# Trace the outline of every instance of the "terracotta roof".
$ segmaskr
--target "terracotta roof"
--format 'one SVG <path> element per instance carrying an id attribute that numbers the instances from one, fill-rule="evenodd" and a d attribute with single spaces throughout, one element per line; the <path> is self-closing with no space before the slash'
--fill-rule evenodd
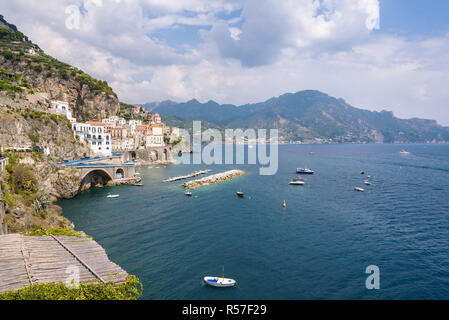
<path id="1" fill-rule="evenodd" d="M 98 125 L 103 126 L 106 125 L 102 122 L 94 121 L 87 121 L 87 123 L 93 125 Z"/>

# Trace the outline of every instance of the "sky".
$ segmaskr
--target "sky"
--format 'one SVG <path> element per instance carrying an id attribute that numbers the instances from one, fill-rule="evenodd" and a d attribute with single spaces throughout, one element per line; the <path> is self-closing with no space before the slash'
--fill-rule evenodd
<path id="1" fill-rule="evenodd" d="M 370 110 L 390 110 L 400 118 L 420 117 L 437 120 L 441 124 L 449 126 L 449 1 L 443 0 L 231 0 L 23 0 L 4 1 L 0 1 L 0 13 L 49 54 L 109 83 L 122 101 L 134 104 L 166 100 L 185 101 L 195 98 L 202 102 L 212 100 L 222 103 L 243 104 L 263 101 L 290 92 L 314 89 L 345 100 L 353 106 Z"/>

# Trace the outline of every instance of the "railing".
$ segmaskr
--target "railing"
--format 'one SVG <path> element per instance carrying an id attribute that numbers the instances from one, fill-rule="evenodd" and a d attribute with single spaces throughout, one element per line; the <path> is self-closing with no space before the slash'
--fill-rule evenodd
<path id="1" fill-rule="evenodd" d="M 1 157 L 0 160 L 0 173 L 2 173 L 5 169 L 6 167 L 9 163 L 9 158 L 3 157 Z"/>
<path id="2" fill-rule="evenodd" d="M 117 152 L 124 151 L 136 151 L 136 148 L 134 147 L 127 147 L 129 148 L 123 147 L 114 147 L 113 145 L 112 150 L 114 152 L 119 151 Z"/>

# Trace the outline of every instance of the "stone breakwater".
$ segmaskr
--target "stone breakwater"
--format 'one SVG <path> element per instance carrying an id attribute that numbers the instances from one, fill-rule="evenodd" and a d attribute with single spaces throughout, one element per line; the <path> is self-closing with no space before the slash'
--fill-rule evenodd
<path id="1" fill-rule="evenodd" d="M 202 170 L 193 172 L 187 175 L 183 176 L 174 177 L 163 180 L 163 182 L 170 182 L 187 179 L 193 177 L 194 177 L 208 173 L 212 171 L 213 170 L 208 169 L 206 170 Z"/>
<path id="2" fill-rule="evenodd" d="M 130 178 L 126 178 L 118 179 L 111 181 L 110 180 L 107 184 L 107 186 L 116 186 L 130 184 L 142 182 L 140 177 L 132 177 Z"/>
<path id="3" fill-rule="evenodd" d="M 202 186 L 214 184 L 229 180 L 231 179 L 245 174 L 245 172 L 241 170 L 232 170 L 228 171 L 212 175 L 199 179 L 186 182 L 182 185 L 184 187 L 188 189 L 194 189 Z"/>

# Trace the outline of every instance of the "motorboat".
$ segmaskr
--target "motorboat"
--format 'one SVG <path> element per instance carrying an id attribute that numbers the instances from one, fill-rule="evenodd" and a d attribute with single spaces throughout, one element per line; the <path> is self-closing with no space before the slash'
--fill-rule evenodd
<path id="1" fill-rule="evenodd" d="M 411 153 L 409 152 L 404 149 L 403 148 L 400 152 L 400 154 L 402 154 L 407 155 Z"/>
<path id="2" fill-rule="evenodd" d="M 370 186 L 371 184 L 371 182 L 367 181 L 365 181 L 364 184 Z"/>
<path id="3" fill-rule="evenodd" d="M 192 196 L 192 193 L 190 191 L 186 191 L 184 194 L 187 196 Z"/>
<path id="4" fill-rule="evenodd" d="M 366 173 L 362 170 L 361 169 L 360 174 L 364 175 Z"/>
<path id="5" fill-rule="evenodd" d="M 203 278 L 204 283 L 214 287 L 231 287 L 235 286 L 236 282 L 234 279 L 224 278 L 224 267 L 223 268 L 223 276 L 221 277 L 219 277 L 207 276 Z"/>
<path id="6" fill-rule="evenodd" d="M 297 174 L 314 174 L 314 171 L 310 170 L 312 169 L 304 168 L 297 168 L 296 171 Z"/>
<path id="7" fill-rule="evenodd" d="M 117 194 L 112 194 L 114 195 L 110 194 L 106 196 L 108 197 L 106 198 L 117 198 L 120 196 Z"/>
<path id="8" fill-rule="evenodd" d="M 142 183 L 134 183 L 131 185 L 136 186 L 140 186 L 138 187 L 144 186 Z"/>
<path id="9" fill-rule="evenodd" d="M 354 190 L 360 192 L 364 192 L 365 190 L 363 188 L 359 187 L 355 187 Z"/>
<path id="10" fill-rule="evenodd" d="M 304 181 L 298 180 L 293 180 L 289 182 L 289 185 L 304 185 L 305 183 Z"/>

